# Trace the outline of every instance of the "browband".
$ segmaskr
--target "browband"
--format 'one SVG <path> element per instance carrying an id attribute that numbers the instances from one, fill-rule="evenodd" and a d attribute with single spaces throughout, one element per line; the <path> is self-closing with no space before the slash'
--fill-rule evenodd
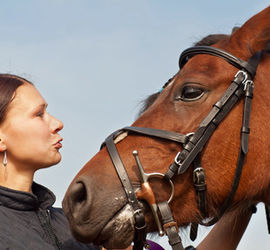
<path id="1" fill-rule="evenodd" d="M 255 76 L 256 72 L 256 66 L 253 65 L 253 63 L 247 62 L 236 57 L 229 53 L 225 51 L 215 47 L 205 46 L 194 46 L 183 51 L 180 56 L 179 61 L 179 65 L 180 69 L 185 65 L 190 58 L 198 54 L 206 54 L 216 56 L 226 60 L 227 62 L 241 70 L 244 69 L 250 74 L 252 79 Z"/>

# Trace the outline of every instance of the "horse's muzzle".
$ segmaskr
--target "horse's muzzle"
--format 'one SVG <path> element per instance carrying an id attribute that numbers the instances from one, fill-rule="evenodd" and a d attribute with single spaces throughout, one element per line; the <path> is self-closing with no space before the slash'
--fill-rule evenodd
<path id="1" fill-rule="evenodd" d="M 89 241 L 89 235 L 84 235 L 85 233 L 84 229 L 86 224 L 89 220 L 92 200 L 92 196 L 90 186 L 85 182 L 84 178 L 79 177 L 75 182 L 71 184 L 66 194 L 62 203 L 63 209 L 69 221 L 71 228 L 72 232 L 77 239 L 83 242 Z"/>

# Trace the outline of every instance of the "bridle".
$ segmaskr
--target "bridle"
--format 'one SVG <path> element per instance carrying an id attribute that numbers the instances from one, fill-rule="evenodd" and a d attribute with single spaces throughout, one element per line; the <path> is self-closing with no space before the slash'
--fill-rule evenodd
<path id="1" fill-rule="evenodd" d="M 150 206 L 154 216 L 160 235 L 162 235 L 164 230 L 169 238 L 169 242 L 174 250 L 179 250 L 184 249 L 181 242 L 178 232 L 178 227 L 172 215 L 167 201 L 156 204 L 153 192 L 148 182 L 149 178 L 160 177 L 170 183 L 172 191 L 169 201 L 172 199 L 174 190 L 172 179 L 176 174 L 179 175 L 185 173 L 190 166 L 193 166 L 193 182 L 197 196 L 197 204 L 203 218 L 207 218 L 205 172 L 200 163 L 200 153 L 217 127 L 227 115 L 239 100 L 243 97 L 244 101 L 240 146 L 234 179 L 232 185 L 231 190 L 220 210 L 218 215 L 206 223 L 202 222 L 200 224 L 209 226 L 217 222 L 231 204 L 239 184 L 245 157 L 248 152 L 249 125 L 252 99 L 254 85 L 253 80 L 261 56 L 261 52 L 257 53 L 246 62 L 218 48 L 207 46 L 196 46 L 183 51 L 178 62 L 181 70 L 190 58 L 199 54 L 206 54 L 222 58 L 235 67 L 239 69 L 229 87 L 218 101 L 213 105 L 212 109 L 200 124 L 198 128 L 194 133 L 182 134 L 170 131 L 149 128 L 137 127 L 125 127 L 115 132 L 108 136 L 102 146 L 106 146 L 112 161 L 126 194 L 129 203 L 134 210 L 135 230 L 134 245 L 133 249 L 143 249 L 146 241 L 146 226 L 143 211 L 139 203 L 138 199 L 145 199 Z M 124 133 L 135 134 L 157 138 L 175 142 L 181 144 L 183 149 L 177 154 L 173 163 L 169 165 L 168 171 L 164 174 L 156 173 L 146 174 L 140 162 L 137 151 L 133 153 L 141 175 L 142 183 L 142 190 L 135 192 L 115 145 L 115 139 Z M 198 224 L 192 224 L 191 229 L 191 238 L 196 238 Z M 160 213 L 162 219 L 163 229 L 160 224 L 158 212 Z M 167 87 L 168 83 L 163 86 L 163 89 Z"/>

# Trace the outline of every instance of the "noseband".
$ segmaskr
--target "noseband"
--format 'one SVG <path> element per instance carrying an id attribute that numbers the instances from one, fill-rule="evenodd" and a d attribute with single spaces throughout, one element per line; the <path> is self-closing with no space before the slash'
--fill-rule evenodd
<path id="1" fill-rule="evenodd" d="M 193 165 L 193 182 L 197 196 L 197 203 L 203 219 L 207 217 L 205 172 L 200 163 L 200 153 L 217 127 L 227 115 L 239 100 L 243 97 L 244 101 L 243 117 L 242 121 L 240 146 L 235 174 L 230 193 L 221 208 L 218 215 L 207 223 L 199 223 L 207 226 L 212 225 L 221 217 L 231 204 L 239 184 L 241 174 L 246 154 L 248 153 L 248 139 L 250 130 L 249 126 L 251 106 L 254 85 L 253 80 L 261 56 L 261 52 L 257 53 L 246 62 L 218 48 L 205 46 L 196 46 L 183 51 L 178 62 L 181 70 L 190 58 L 199 54 L 206 54 L 222 58 L 235 67 L 239 69 L 229 87 L 218 101 L 214 104 L 212 109 L 200 124 L 198 128 L 195 132 L 186 135 L 170 131 L 149 128 L 135 127 L 125 127 L 113 133 L 105 139 L 105 143 L 111 159 L 124 189 L 129 203 L 134 210 L 135 230 L 134 245 L 133 249 L 142 249 L 145 244 L 146 228 L 143 211 L 139 203 L 138 199 L 145 199 L 150 206 L 154 216 L 160 235 L 165 231 L 169 238 L 169 242 L 174 250 L 179 250 L 184 249 L 181 242 L 178 232 L 178 228 L 173 218 L 167 201 L 156 204 L 153 192 L 147 180 L 153 177 L 160 177 L 171 184 L 172 193 L 169 202 L 172 198 L 174 189 L 172 179 L 176 174 L 179 175 L 185 173 L 189 166 Z M 164 175 L 159 173 L 155 173 L 145 174 L 138 157 L 138 153 L 134 152 L 135 159 L 141 174 L 142 190 L 136 193 L 133 188 L 115 145 L 115 138 L 124 133 L 135 134 L 168 140 L 180 144 L 183 149 L 177 154 L 173 163 L 169 165 L 168 171 Z M 192 224 L 191 231 L 191 238 L 196 238 L 197 224 Z M 158 210 L 162 218 L 163 226 L 162 230 L 159 219 Z M 167 84 L 162 87 L 167 88 Z"/>

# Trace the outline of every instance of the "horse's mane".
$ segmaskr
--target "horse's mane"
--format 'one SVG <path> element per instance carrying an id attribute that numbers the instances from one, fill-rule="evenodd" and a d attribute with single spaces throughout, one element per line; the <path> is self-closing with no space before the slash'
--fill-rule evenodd
<path id="1" fill-rule="evenodd" d="M 229 37 L 229 35 L 223 34 L 211 34 L 203 38 L 199 41 L 195 43 L 194 42 L 194 46 L 210 46 L 216 43 L 221 40 L 225 39 Z M 138 117 L 139 116 L 149 108 L 155 101 L 158 97 L 160 93 L 161 92 L 157 92 L 150 95 L 144 100 L 141 103 L 141 107 L 138 113 Z M 172 79 L 173 78 L 169 79 L 165 85 L 169 83 Z M 234 32 L 237 28 L 238 27 L 234 28 L 232 32 Z"/>

